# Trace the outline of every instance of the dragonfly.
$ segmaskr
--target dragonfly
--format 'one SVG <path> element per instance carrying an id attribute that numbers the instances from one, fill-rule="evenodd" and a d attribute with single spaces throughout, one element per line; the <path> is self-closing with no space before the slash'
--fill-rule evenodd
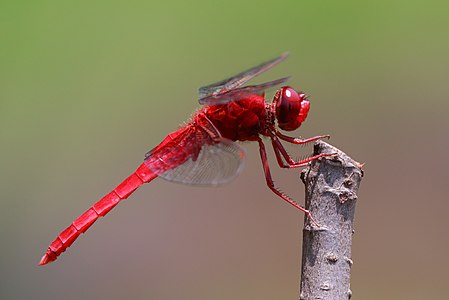
<path id="1" fill-rule="evenodd" d="M 243 86 L 248 81 L 279 64 L 287 58 L 288 53 L 284 53 L 277 57 L 224 80 L 199 88 L 199 103 L 203 106 L 196 111 L 187 123 L 168 135 L 160 144 L 146 154 L 143 162 L 132 174 L 75 220 L 71 225 L 61 232 L 49 246 L 39 264 L 45 265 L 56 260 L 83 233 L 100 217 L 104 216 L 123 200 L 128 198 L 136 189 L 158 177 L 169 181 L 193 185 L 214 186 L 229 182 L 241 172 L 246 152 L 238 142 L 253 141 L 258 143 L 260 155 L 267 186 L 278 196 L 307 215 L 311 222 L 316 223 L 308 210 L 304 208 L 283 192 L 275 185 L 271 175 L 265 146 L 262 137 L 269 138 L 278 164 L 282 168 L 294 168 L 306 166 L 310 162 L 324 156 L 330 156 L 334 154 L 320 154 L 296 161 L 288 154 L 281 141 L 297 145 L 309 143 L 330 136 L 323 135 L 305 139 L 285 135 L 279 130 L 288 131 L 296 130 L 306 120 L 310 107 L 310 102 L 307 96 L 289 86 L 282 86 L 275 93 L 272 102 L 265 102 L 265 92 L 269 89 L 287 83 L 289 76 L 260 84 Z"/>

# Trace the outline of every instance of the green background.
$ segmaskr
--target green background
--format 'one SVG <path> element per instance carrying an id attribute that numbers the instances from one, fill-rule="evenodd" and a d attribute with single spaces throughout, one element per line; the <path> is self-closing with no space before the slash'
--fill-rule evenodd
<path id="1" fill-rule="evenodd" d="M 0 299 L 297 299 L 303 215 L 279 199 L 266 187 L 256 145 L 247 144 L 248 156 L 244 173 L 229 185 L 217 188 L 195 188 L 157 180 L 143 187 L 98 223 L 53 264 L 43 267 L 36 266 L 49 243 L 80 214 L 140 165 L 144 154 L 185 121 L 198 106 L 196 98 L 198 87 L 227 77 L 288 50 L 291 58 L 254 82 L 292 75 L 291 85 L 308 93 L 312 102 L 308 121 L 294 134 L 306 137 L 321 134 L 332 134 L 331 143 L 366 165 L 357 206 L 353 251 L 352 288 L 355 299 L 442 299 L 448 297 L 449 259 L 449 174 L 449 117 L 449 3 L 445 1 L 165 1 L 0 1 Z M 278 170 L 270 150 L 271 163 L 276 184 L 300 202 L 305 195 L 298 170 Z M 299 156 L 310 150 L 289 148 L 292 153 Z"/>

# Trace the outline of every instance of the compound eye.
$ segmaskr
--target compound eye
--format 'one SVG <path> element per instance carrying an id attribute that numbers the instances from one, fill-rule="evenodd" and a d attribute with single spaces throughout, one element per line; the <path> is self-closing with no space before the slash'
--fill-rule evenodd
<path id="1" fill-rule="evenodd" d="M 279 127 L 284 130 L 294 130 L 300 126 L 296 124 L 297 122 L 297 118 L 300 112 L 301 108 L 301 97 L 293 88 L 289 87 L 282 87 L 276 94 L 274 99 L 275 103 L 275 108 L 276 118 L 278 122 Z"/>

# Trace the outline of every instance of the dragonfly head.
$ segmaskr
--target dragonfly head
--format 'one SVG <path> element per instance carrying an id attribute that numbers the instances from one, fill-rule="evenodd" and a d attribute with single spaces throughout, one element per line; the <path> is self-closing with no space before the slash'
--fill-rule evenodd
<path id="1" fill-rule="evenodd" d="M 284 86 L 277 91 L 274 97 L 273 102 L 275 113 L 279 128 L 286 131 L 291 131 L 297 129 L 302 123 L 306 118 L 310 108 L 310 103 L 304 93 L 299 93 L 292 88 L 288 86 Z"/>

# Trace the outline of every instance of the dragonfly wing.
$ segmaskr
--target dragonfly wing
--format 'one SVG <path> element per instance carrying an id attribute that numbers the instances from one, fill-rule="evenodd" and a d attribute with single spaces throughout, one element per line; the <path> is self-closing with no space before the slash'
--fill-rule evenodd
<path id="1" fill-rule="evenodd" d="M 282 84 L 288 81 L 290 77 L 285 77 L 279 79 L 257 85 L 248 86 L 235 89 L 227 92 L 223 94 L 213 95 L 208 96 L 203 98 L 199 100 L 199 103 L 203 105 L 210 105 L 225 104 L 233 101 L 237 101 L 249 96 L 249 95 L 256 94 L 262 95 L 266 90 L 278 85 Z"/>
<path id="2" fill-rule="evenodd" d="M 211 186 L 220 185 L 228 182 L 235 178 L 240 173 L 243 168 L 244 163 L 245 151 L 241 146 L 234 142 L 226 139 L 220 139 L 218 143 L 202 145 L 197 157 L 190 157 L 182 164 L 159 175 L 160 177 L 169 181 L 193 185 L 203 185 Z"/>
<path id="3" fill-rule="evenodd" d="M 262 73 L 270 69 L 278 64 L 288 57 L 287 51 L 278 57 L 254 67 L 247 70 L 236 75 L 221 81 L 199 88 L 199 95 L 200 103 L 203 98 L 213 95 L 217 95 L 225 93 L 229 91 L 237 88 L 241 86 L 248 81 Z"/>
<path id="4" fill-rule="evenodd" d="M 243 167 L 243 163 L 245 155 L 245 150 L 238 144 L 230 140 L 222 138 L 220 134 L 212 124 L 205 122 L 200 126 L 196 126 L 189 124 L 175 132 L 170 134 L 155 148 L 146 154 L 145 164 L 151 171 L 160 177 L 169 181 L 194 185 L 219 185 L 230 181 L 239 174 Z"/>

